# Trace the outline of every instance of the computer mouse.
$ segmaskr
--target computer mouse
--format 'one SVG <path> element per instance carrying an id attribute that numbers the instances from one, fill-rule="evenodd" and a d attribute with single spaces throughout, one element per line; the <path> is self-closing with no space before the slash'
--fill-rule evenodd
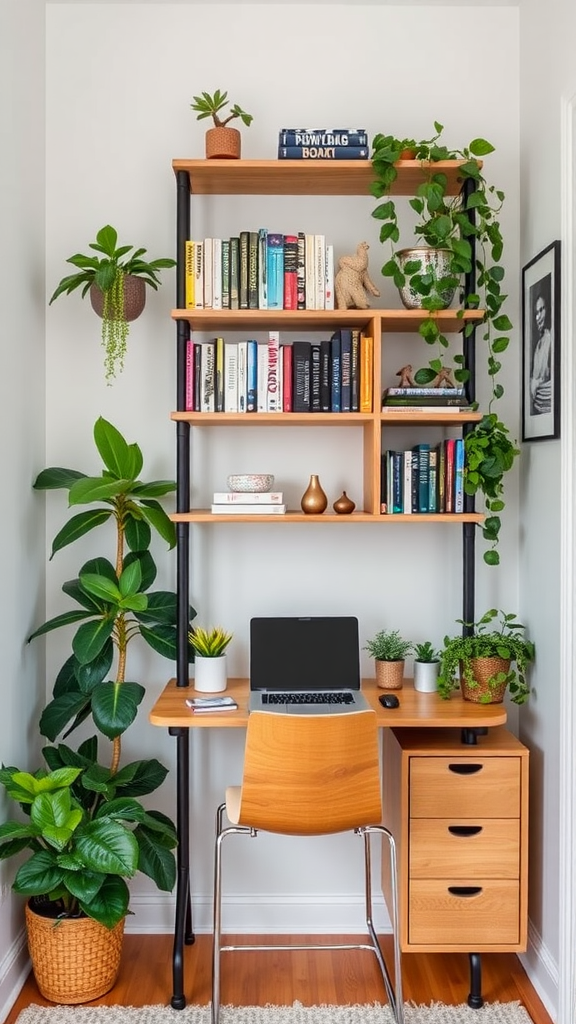
<path id="1" fill-rule="evenodd" d="M 381 705 L 386 708 L 390 709 L 399 707 L 400 703 L 399 698 L 393 693 L 387 693 L 382 695 L 378 698 Z"/>

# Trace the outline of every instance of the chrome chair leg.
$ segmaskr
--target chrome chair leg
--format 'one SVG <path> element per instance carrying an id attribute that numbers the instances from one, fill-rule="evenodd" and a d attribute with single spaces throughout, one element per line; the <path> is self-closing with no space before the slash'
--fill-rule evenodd
<path id="1" fill-rule="evenodd" d="M 368 826 L 357 830 L 363 835 L 365 856 L 365 909 L 366 925 L 384 982 L 390 1006 L 397 1024 L 404 1024 L 404 1013 L 401 966 L 401 955 L 399 929 L 397 866 L 395 841 L 391 833 L 383 826 Z M 394 963 L 394 986 L 391 979 L 373 923 L 372 881 L 371 876 L 371 835 L 375 831 L 387 839 L 389 847 L 391 878 L 392 902 L 391 920 L 393 935 Z"/>

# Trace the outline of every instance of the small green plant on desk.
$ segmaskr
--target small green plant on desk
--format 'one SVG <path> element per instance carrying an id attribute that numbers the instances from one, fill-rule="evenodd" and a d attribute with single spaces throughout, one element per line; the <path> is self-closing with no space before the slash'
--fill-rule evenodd
<path id="1" fill-rule="evenodd" d="M 491 608 L 476 623 L 467 623 L 461 619 L 455 620 L 464 628 L 461 634 L 444 638 L 444 646 L 440 654 L 441 666 L 438 681 L 438 691 L 443 698 L 449 698 L 453 690 L 462 684 L 465 698 L 480 703 L 500 702 L 506 689 L 510 691 L 511 701 L 522 705 L 528 698 L 530 691 L 525 672 L 535 656 L 535 645 L 525 637 L 525 626 L 518 622 L 515 615 Z M 479 679 L 479 667 L 487 667 L 486 681 Z M 488 666 L 479 665 L 487 660 Z"/>
<path id="2" fill-rule="evenodd" d="M 412 642 L 403 639 L 398 630 L 391 631 L 381 630 L 371 639 L 367 641 L 365 648 L 375 660 L 382 661 L 399 661 L 403 660 L 412 652 L 413 648 Z"/>
<path id="3" fill-rule="evenodd" d="M 198 656 L 209 658 L 214 658 L 221 657 L 224 653 L 234 634 L 225 632 L 222 627 L 214 627 L 207 629 L 200 627 L 195 627 L 189 633 L 189 642 Z"/>
<path id="4" fill-rule="evenodd" d="M 439 661 L 439 652 L 435 649 L 430 641 L 426 641 L 418 644 L 414 644 L 413 650 L 416 660 L 422 663 L 431 663 Z"/>

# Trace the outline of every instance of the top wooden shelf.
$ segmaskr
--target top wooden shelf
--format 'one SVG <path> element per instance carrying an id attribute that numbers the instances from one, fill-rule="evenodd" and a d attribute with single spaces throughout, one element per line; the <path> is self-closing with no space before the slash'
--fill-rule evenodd
<path id="1" fill-rule="evenodd" d="M 370 160 L 202 160 L 174 159 L 172 165 L 175 173 L 182 171 L 188 173 L 190 193 L 198 195 L 370 195 L 370 186 L 375 176 Z M 391 189 L 392 195 L 413 196 L 424 179 L 424 169 L 429 164 L 418 161 L 400 161 L 396 164 L 398 176 Z M 464 161 L 454 160 L 434 162 L 434 170 L 448 176 L 447 194 L 456 195 L 460 190 L 459 168 Z"/>

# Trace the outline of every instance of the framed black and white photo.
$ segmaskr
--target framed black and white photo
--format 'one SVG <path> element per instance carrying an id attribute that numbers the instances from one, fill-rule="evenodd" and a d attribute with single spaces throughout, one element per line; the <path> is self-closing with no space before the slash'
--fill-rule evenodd
<path id="1" fill-rule="evenodd" d="M 522 273 L 522 441 L 531 441 L 560 438 L 560 241 L 555 241 L 543 250 L 524 267 Z"/>

